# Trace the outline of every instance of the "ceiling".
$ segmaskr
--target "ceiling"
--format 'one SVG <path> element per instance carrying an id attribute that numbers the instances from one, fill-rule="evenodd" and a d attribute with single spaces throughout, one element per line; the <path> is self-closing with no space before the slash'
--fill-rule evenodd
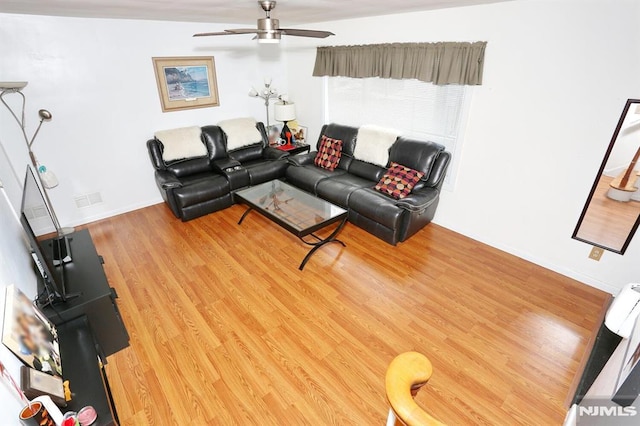
<path id="1" fill-rule="evenodd" d="M 0 0 L 0 13 L 12 13 L 76 17 L 109 18 L 222 23 L 255 23 L 256 19 L 264 17 L 264 13 L 256 1 L 252 0 Z M 493 3 L 512 0 L 278 0 L 271 17 L 280 19 L 282 26 L 382 15 Z"/>

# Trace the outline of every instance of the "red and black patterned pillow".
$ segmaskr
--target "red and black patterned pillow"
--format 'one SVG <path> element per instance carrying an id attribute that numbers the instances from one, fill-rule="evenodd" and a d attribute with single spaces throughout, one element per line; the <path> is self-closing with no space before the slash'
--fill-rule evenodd
<path id="1" fill-rule="evenodd" d="M 338 139 L 333 139 L 323 135 L 320 144 L 317 154 L 314 160 L 314 164 L 319 167 L 332 171 L 336 168 L 341 157 L 343 141 Z"/>
<path id="2" fill-rule="evenodd" d="M 396 199 L 401 199 L 407 196 L 424 175 L 425 174 L 394 162 L 392 162 L 389 168 L 375 187 L 375 189 Z"/>

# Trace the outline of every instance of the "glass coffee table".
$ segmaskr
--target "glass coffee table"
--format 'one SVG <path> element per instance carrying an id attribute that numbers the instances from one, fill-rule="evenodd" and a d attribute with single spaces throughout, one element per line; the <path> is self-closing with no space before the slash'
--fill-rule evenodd
<path id="1" fill-rule="evenodd" d="M 347 210 L 333 204 L 279 180 L 274 180 L 246 189 L 235 192 L 237 200 L 249 206 L 237 224 L 241 224 L 250 211 L 255 210 L 296 236 L 307 245 L 313 246 L 298 268 L 302 270 L 312 255 L 321 247 L 329 243 L 336 242 L 346 247 L 344 243 L 336 238 L 344 226 L 348 215 Z M 338 224 L 334 231 L 326 238 L 321 238 L 313 233 L 334 223 Z"/>

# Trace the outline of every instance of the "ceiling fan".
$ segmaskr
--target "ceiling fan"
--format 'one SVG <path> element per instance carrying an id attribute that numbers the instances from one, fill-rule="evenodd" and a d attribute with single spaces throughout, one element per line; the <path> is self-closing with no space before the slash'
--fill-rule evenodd
<path id="1" fill-rule="evenodd" d="M 282 35 L 319 38 L 325 38 L 334 34 L 328 31 L 279 28 L 279 19 L 271 19 L 270 12 L 276 7 L 276 1 L 258 1 L 258 3 L 266 13 L 266 18 L 257 19 L 257 29 L 229 29 L 222 32 L 195 33 L 192 37 L 228 35 L 249 34 L 257 34 L 253 39 L 258 39 L 258 43 L 279 43 Z"/>

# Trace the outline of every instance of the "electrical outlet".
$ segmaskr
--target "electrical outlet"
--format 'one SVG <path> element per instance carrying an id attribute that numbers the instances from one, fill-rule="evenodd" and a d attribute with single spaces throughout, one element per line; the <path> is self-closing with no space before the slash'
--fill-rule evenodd
<path id="1" fill-rule="evenodd" d="M 594 246 L 591 251 L 588 258 L 598 261 L 600 260 L 602 256 L 604 251 L 602 248 L 596 247 Z"/>

